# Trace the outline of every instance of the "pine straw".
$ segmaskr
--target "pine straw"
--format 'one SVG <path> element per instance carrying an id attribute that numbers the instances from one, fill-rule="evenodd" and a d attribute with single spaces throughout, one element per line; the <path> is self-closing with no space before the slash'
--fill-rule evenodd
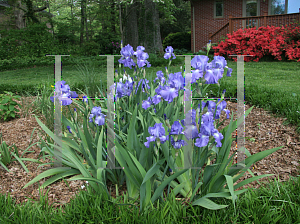
<path id="1" fill-rule="evenodd" d="M 271 115 L 262 109 L 254 107 L 250 114 L 246 117 L 245 124 L 246 129 L 245 134 L 246 137 L 255 138 L 255 142 L 245 140 L 245 146 L 251 154 L 257 153 L 261 151 L 281 146 L 285 146 L 284 147 L 255 164 L 254 169 L 251 169 L 255 175 L 268 174 L 275 174 L 269 179 L 279 178 L 280 181 L 287 181 L 290 175 L 297 176 L 300 157 L 300 151 L 299 134 L 296 133 L 296 127 L 291 125 L 282 125 L 284 118 L 277 118 Z M 51 166 L 47 165 L 38 169 L 39 164 L 31 162 L 25 161 L 24 162 L 29 171 L 27 174 L 20 164 L 15 161 L 8 165 L 9 173 L 0 167 L 0 193 L 5 195 L 9 192 L 12 198 L 15 199 L 17 204 L 27 202 L 29 198 L 39 200 L 38 184 L 36 183 L 24 189 L 21 188 L 39 174 Z M 13 143 L 18 147 L 19 155 L 29 146 L 31 134 L 34 128 L 37 128 L 33 136 L 32 144 L 39 141 L 38 130 L 42 130 L 33 116 L 24 117 L 23 111 L 19 113 L 21 117 L 11 121 L 0 123 L 3 139 L 10 147 Z M 44 189 L 43 194 L 50 188 L 48 195 L 49 204 L 55 203 L 53 207 L 59 207 L 64 204 L 69 202 L 72 197 L 77 194 L 82 185 L 84 185 L 84 181 L 73 181 L 69 182 L 70 190 L 64 181 L 57 181 Z M 26 154 L 23 157 L 38 159 L 41 150 L 35 145 L 28 150 L 35 152 Z M 227 109 L 236 113 L 237 103 L 227 102 Z M 108 189 L 113 197 L 116 197 L 115 186 L 108 181 Z M 244 187 L 257 188 L 260 186 L 257 182 L 253 182 Z M 118 188 L 121 196 L 126 190 L 126 183 L 123 186 Z M 230 156 L 237 149 L 233 141 Z M 252 176 L 247 172 L 246 176 L 240 179 L 237 183 Z M 221 128 L 229 124 L 230 119 L 226 119 Z M 32 99 L 26 97 L 24 102 L 31 103 Z M 221 121 L 226 118 L 225 112 L 222 112 Z M 41 186 L 48 177 L 38 182 Z M 259 180 L 268 182 L 268 177 Z M 250 105 L 246 105 L 245 110 L 249 109 Z M 39 118 L 44 122 L 45 118 Z M 234 119 L 237 119 L 235 114 Z M 21 104 L 23 102 L 17 101 Z M 258 123 L 261 124 L 259 128 Z"/>

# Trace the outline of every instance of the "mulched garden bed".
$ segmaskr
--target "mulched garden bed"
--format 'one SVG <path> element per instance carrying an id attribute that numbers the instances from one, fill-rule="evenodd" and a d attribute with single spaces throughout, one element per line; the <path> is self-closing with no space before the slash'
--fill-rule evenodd
<path id="1" fill-rule="evenodd" d="M 288 125 L 282 125 L 284 118 L 277 118 L 271 115 L 263 109 L 254 107 L 251 113 L 246 117 L 245 124 L 245 137 L 255 138 L 255 142 L 248 140 L 245 141 L 245 146 L 251 154 L 257 153 L 261 151 L 281 146 L 285 146 L 283 148 L 256 163 L 252 171 L 255 175 L 268 174 L 275 174 L 271 179 L 277 178 L 281 181 L 288 181 L 289 175 L 296 176 L 299 174 L 298 169 L 300 157 L 300 136 L 296 132 L 296 126 Z M 0 167 L 0 194 L 6 194 L 9 192 L 12 198 L 15 199 L 17 204 L 25 202 L 30 198 L 38 201 L 39 197 L 38 184 L 36 183 L 24 189 L 21 188 L 31 180 L 49 167 L 49 165 L 38 169 L 36 168 L 40 165 L 32 162 L 23 161 L 30 172 L 28 174 L 17 161 L 8 165 L 9 173 Z M 33 135 L 33 140 L 31 144 L 39 141 L 38 130 L 42 130 L 33 116 L 24 117 L 22 110 L 19 114 L 22 117 L 11 121 L 0 123 L 3 140 L 10 146 L 15 143 L 19 150 L 19 156 L 29 146 L 31 134 L 34 128 L 37 128 Z M 69 202 L 72 197 L 78 192 L 85 183 L 84 181 L 75 181 L 69 182 L 70 189 L 64 181 L 58 181 L 49 186 L 44 189 L 43 194 L 50 188 L 48 195 L 49 204 L 55 203 L 53 207 L 59 207 L 64 204 Z M 38 159 L 41 150 L 35 145 L 28 150 L 35 152 L 26 154 L 23 157 Z M 227 109 L 231 111 L 236 111 L 237 103 L 227 102 Z M 112 183 L 108 182 L 108 192 L 111 188 L 111 196 L 116 197 L 115 187 Z M 257 188 L 260 186 L 256 181 L 245 186 L 248 188 Z M 119 188 L 119 195 L 123 195 L 126 190 L 126 184 Z M 237 149 L 233 141 L 230 156 Z M 240 179 L 238 182 L 253 176 L 247 172 L 247 175 Z M 221 127 L 222 128 L 229 124 L 230 119 L 227 119 Z M 220 121 L 226 118 L 225 112 L 223 112 Z M 24 102 L 32 103 L 32 99 L 22 97 L 28 101 Z M 246 105 L 244 110 L 247 110 L 252 106 Z M 39 181 L 40 185 L 49 178 Z M 259 181 L 268 181 L 268 178 L 264 178 Z M 39 120 L 45 121 L 43 117 Z M 51 162 L 46 160 L 44 163 Z M 17 101 L 21 104 L 23 102 Z"/>

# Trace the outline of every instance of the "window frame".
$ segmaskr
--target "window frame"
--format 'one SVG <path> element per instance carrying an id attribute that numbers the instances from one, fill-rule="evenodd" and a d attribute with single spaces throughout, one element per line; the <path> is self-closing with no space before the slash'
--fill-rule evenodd
<path id="1" fill-rule="evenodd" d="M 215 0 L 214 3 L 214 19 L 221 19 L 219 18 L 223 19 L 224 17 L 224 0 Z M 222 16 L 216 16 L 216 11 L 217 5 L 216 7 L 217 3 L 222 3 Z"/>

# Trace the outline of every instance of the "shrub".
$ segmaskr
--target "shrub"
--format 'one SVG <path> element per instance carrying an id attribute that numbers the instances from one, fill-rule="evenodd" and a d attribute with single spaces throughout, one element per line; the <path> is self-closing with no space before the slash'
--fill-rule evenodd
<path id="1" fill-rule="evenodd" d="M 82 48 L 81 49 L 81 55 L 90 56 L 95 56 L 99 55 L 100 49 L 101 46 L 97 43 L 93 41 L 89 41 L 89 42 L 84 43 Z"/>
<path id="2" fill-rule="evenodd" d="M 111 32 L 101 31 L 100 33 L 95 36 L 94 41 L 100 45 L 99 51 L 98 54 L 113 54 L 115 49 L 116 53 L 115 51 L 116 54 L 120 54 L 120 49 L 121 51 L 120 47 L 118 52 L 118 48 L 115 46 L 113 45 L 117 45 L 120 46 L 121 38 L 117 36 L 113 33 Z M 117 43 L 119 44 L 114 44 Z"/>
<path id="3" fill-rule="evenodd" d="M 164 49 L 168 46 L 172 46 L 174 50 L 175 49 L 187 49 L 189 52 L 191 49 L 191 31 L 187 32 L 182 32 L 172 33 L 170 34 L 164 39 L 163 44 Z"/>
<path id="4" fill-rule="evenodd" d="M 43 55 L 51 53 L 56 45 L 56 41 L 53 40 L 52 34 L 48 32 L 48 29 L 45 23 L 38 24 L 30 24 L 23 29 L 19 30 L 14 29 L 10 30 L 1 31 L 1 35 L 0 44 L 2 46 L 0 50 L 3 55 L 0 56 L 1 59 L 8 59 L 12 58 L 16 56 L 22 57 L 30 55 L 31 56 L 41 57 Z"/>
<path id="5" fill-rule="evenodd" d="M 300 61 L 300 43 L 299 39 L 296 43 L 293 39 L 298 39 L 300 26 L 292 26 L 291 27 L 291 23 L 289 27 L 285 26 L 285 28 L 271 26 L 264 27 L 244 29 L 240 29 L 232 34 L 227 34 L 228 38 L 223 42 L 220 43 L 217 47 L 213 47 L 216 51 L 215 55 L 226 55 L 245 54 L 254 55 L 254 57 L 246 57 L 244 61 L 258 61 L 265 55 L 270 55 L 275 56 L 275 59 L 280 60 L 284 59 L 284 56 L 288 57 L 288 60 L 296 60 Z M 287 44 L 289 38 L 291 43 L 291 45 Z M 236 58 L 233 59 L 236 61 Z M 288 31 L 288 35 L 286 34 Z"/>
<path id="6" fill-rule="evenodd" d="M 73 28 L 68 24 L 61 23 L 57 23 L 57 28 L 58 30 L 55 35 L 58 40 L 60 44 L 77 44 L 77 39 L 75 35 L 71 32 L 73 31 L 75 27 Z"/>
<path id="7" fill-rule="evenodd" d="M 180 54 L 185 54 L 189 52 L 189 50 L 183 48 L 181 49 L 174 49 L 174 53 L 177 54 L 182 55 Z"/>

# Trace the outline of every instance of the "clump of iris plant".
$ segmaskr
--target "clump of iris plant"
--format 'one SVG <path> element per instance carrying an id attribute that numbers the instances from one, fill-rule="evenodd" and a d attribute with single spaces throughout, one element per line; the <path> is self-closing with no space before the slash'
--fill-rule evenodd
<path id="1" fill-rule="evenodd" d="M 184 133 L 176 133 L 175 130 L 183 129 L 184 121 L 175 121 L 171 127 L 171 132 L 166 134 L 161 122 L 148 129 L 151 136 L 147 138 L 147 142 L 143 143 L 147 147 L 149 147 L 150 142 L 156 141 L 158 145 L 162 144 L 169 139 L 169 135 L 174 135 L 170 139 L 174 148 L 178 149 L 187 143 L 183 140 L 178 140 L 178 134 L 185 134 L 188 140 L 189 133 L 191 133 L 192 139 L 196 139 L 195 146 L 202 147 L 207 145 L 211 136 L 214 137 L 218 147 L 221 147 L 221 140 L 223 139 L 223 135 L 214 127 L 214 119 L 219 119 L 222 110 L 226 112 L 228 119 L 230 111 L 226 109 L 226 101 L 219 102 L 217 108 L 215 116 L 213 117 L 215 111 L 216 103 L 211 101 L 207 102 L 202 102 L 202 111 L 207 106 L 209 111 L 201 116 L 197 125 L 195 122 L 196 111 L 192 109 L 192 124 L 188 124 Z M 184 90 L 184 79 L 181 72 L 174 73 L 170 73 L 167 82 L 162 71 L 158 71 L 154 82 L 159 81 L 158 86 L 155 90 L 156 94 L 152 97 L 149 96 L 142 104 L 142 108 L 146 110 L 153 106 L 154 111 L 157 112 L 155 106 L 164 100 L 171 104 L 175 98 L 179 96 L 179 91 Z M 209 57 L 202 55 L 197 55 L 192 59 L 191 64 L 195 70 L 192 70 L 192 76 L 191 83 L 196 83 L 202 77 L 206 84 L 218 84 L 218 80 L 223 77 L 224 68 L 227 68 L 227 76 L 230 77 L 233 69 L 228 68 L 225 58 L 221 56 L 215 56 L 213 61 L 208 63 Z M 143 51 L 146 49 L 142 46 L 138 46 L 136 53 L 129 44 L 121 50 L 122 58 L 118 61 L 126 67 L 132 68 L 132 66 L 136 66 L 131 56 L 137 56 L 137 63 L 139 68 L 143 68 L 147 63 L 147 67 L 152 66 L 145 60 L 148 58 L 148 54 Z M 128 77 L 124 77 L 125 83 L 119 82 L 110 88 L 117 87 L 115 99 L 124 97 L 125 96 L 130 96 L 133 91 L 134 85 L 134 81 L 128 79 Z M 148 92 L 147 89 L 150 89 L 149 82 L 145 77 L 137 83 L 135 93 L 136 94 L 140 85 L 142 85 L 142 92 Z M 165 50 L 164 58 L 172 60 L 176 58 L 173 52 L 173 48 L 169 45 Z M 226 93 L 224 89 L 223 94 Z"/>

